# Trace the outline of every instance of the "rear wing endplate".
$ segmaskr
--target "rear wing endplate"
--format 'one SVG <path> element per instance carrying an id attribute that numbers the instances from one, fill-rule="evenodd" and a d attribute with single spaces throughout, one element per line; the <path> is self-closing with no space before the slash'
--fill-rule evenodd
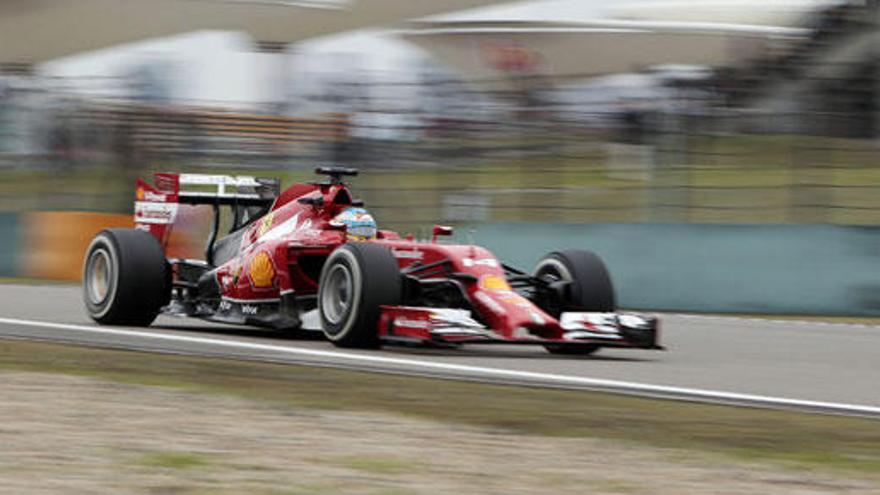
<path id="1" fill-rule="evenodd" d="M 173 225 L 177 218 L 180 204 L 189 205 L 213 205 L 215 210 L 215 231 L 212 237 L 216 237 L 216 225 L 219 221 L 219 206 L 232 206 L 234 214 L 233 227 L 238 226 L 240 218 L 240 207 L 255 207 L 270 208 L 280 192 L 280 183 L 279 179 L 259 178 L 248 176 L 236 176 L 201 174 L 156 173 L 153 185 L 139 178 L 136 183 L 136 198 L 134 210 L 134 219 L 136 228 L 150 232 L 165 247 Z"/>

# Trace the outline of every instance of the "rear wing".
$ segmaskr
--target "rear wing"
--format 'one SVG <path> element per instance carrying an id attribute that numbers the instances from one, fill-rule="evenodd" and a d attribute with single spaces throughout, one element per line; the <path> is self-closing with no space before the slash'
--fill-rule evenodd
<path id="1" fill-rule="evenodd" d="M 278 179 L 259 178 L 248 176 L 235 176 L 200 174 L 156 173 L 152 185 L 139 178 L 136 183 L 136 198 L 134 208 L 134 219 L 136 228 L 149 232 L 165 247 L 179 211 L 179 205 L 212 205 L 214 209 L 214 225 L 211 244 L 216 237 L 219 226 L 219 206 L 231 206 L 234 216 L 232 224 L 233 229 L 238 228 L 244 219 L 246 209 L 254 207 L 269 210 L 279 193 L 280 183 Z"/>

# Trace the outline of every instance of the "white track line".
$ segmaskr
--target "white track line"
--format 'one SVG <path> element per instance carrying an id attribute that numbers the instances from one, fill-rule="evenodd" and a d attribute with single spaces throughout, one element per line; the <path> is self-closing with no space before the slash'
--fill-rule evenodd
<path id="1" fill-rule="evenodd" d="M 140 338 L 150 340 L 196 344 L 245 350 L 263 351 L 317 358 L 327 358 L 358 363 L 412 367 L 420 370 L 462 373 L 473 378 L 491 378 L 562 387 L 576 387 L 633 394 L 741 405 L 802 410 L 838 414 L 880 417 L 880 407 L 829 402 L 812 401 L 700 389 L 667 386 L 603 379 L 455 364 L 336 351 L 328 351 L 201 337 L 155 333 L 143 331 L 8 318 L 0 318 L 0 324 L 31 327 L 48 328 L 87 333 Z"/>

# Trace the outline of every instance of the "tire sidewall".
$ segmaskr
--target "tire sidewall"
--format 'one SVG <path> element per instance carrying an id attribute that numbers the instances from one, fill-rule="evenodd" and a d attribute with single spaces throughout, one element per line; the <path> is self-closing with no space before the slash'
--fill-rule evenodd
<path id="1" fill-rule="evenodd" d="M 83 270 L 83 282 L 84 300 L 91 317 L 99 321 L 113 311 L 119 290 L 120 270 L 121 265 L 118 246 L 113 238 L 104 231 L 94 238 L 87 250 L 87 255 Z M 94 303 L 91 299 L 89 284 L 90 269 L 94 260 L 95 254 L 103 249 L 109 256 L 111 275 L 107 296 L 99 303 Z"/>
<path id="2" fill-rule="evenodd" d="M 363 273 L 358 259 L 353 251 L 345 245 L 332 253 L 322 269 L 318 300 L 318 308 L 324 332 L 328 339 L 334 342 L 343 341 L 347 338 L 358 323 L 358 318 L 361 306 L 364 287 Z M 325 288 L 324 280 L 332 268 L 338 264 L 343 265 L 351 275 L 352 287 L 351 303 L 344 314 L 340 323 L 331 323 L 325 315 L 322 302 Z"/>

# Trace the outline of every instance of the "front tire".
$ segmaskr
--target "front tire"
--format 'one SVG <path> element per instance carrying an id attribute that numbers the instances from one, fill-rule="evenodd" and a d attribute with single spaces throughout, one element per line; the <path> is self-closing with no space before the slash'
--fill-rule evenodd
<path id="1" fill-rule="evenodd" d="M 377 328 L 382 305 L 397 305 L 401 302 L 402 284 L 398 263 L 390 251 L 381 245 L 365 243 L 347 243 L 330 254 L 322 270 L 319 284 L 318 307 L 324 334 L 333 344 L 342 347 L 373 348 L 379 345 Z"/>
<path id="2" fill-rule="evenodd" d="M 99 324 L 108 325 L 147 326 L 153 322 L 163 307 L 168 303 L 171 293 L 171 273 L 162 248 L 153 236 L 143 231 L 132 229 L 108 229 L 99 233 L 88 246 L 83 272 L 83 293 L 86 310 L 90 317 Z"/>
<path id="3" fill-rule="evenodd" d="M 533 275 L 550 283 L 559 282 L 566 282 L 569 286 L 558 301 L 553 301 L 551 307 L 541 308 L 558 319 L 564 311 L 593 312 L 612 312 L 616 310 L 615 294 L 610 276 L 604 263 L 594 252 L 579 250 L 570 250 L 551 253 L 540 261 L 533 271 Z M 599 350 L 599 346 L 587 345 L 578 346 L 546 345 L 545 347 L 551 354 L 568 355 L 589 355 Z"/>
<path id="4" fill-rule="evenodd" d="M 593 252 L 581 250 L 571 250 L 551 253 L 545 257 L 538 263 L 533 271 L 533 276 L 549 282 L 565 282 L 570 285 L 557 308 L 550 309 L 554 317 L 559 317 L 562 312 L 567 311 L 594 312 L 612 312 L 616 310 L 616 300 L 612 282 L 604 262 Z"/>

